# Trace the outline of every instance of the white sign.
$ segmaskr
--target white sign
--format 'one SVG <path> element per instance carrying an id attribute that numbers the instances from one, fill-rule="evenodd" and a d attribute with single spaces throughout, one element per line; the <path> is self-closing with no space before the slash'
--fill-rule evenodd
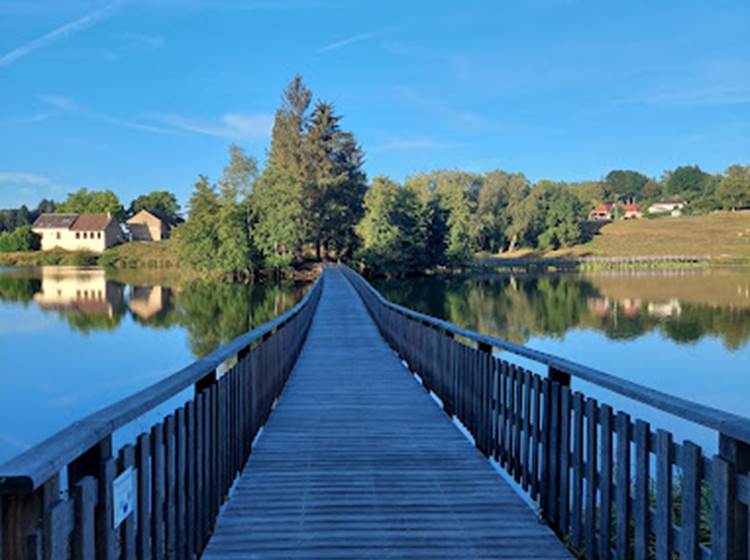
<path id="1" fill-rule="evenodd" d="M 113 482 L 114 521 L 115 530 L 129 515 L 135 511 L 137 497 L 136 486 L 136 470 L 132 467 L 127 467 Z"/>

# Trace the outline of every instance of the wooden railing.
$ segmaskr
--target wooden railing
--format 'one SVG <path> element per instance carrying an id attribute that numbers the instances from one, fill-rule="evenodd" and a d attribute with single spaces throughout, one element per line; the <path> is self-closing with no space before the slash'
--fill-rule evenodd
<path id="1" fill-rule="evenodd" d="M 115 558 L 194 558 L 202 551 L 211 533 L 218 511 L 251 452 L 252 442 L 270 414 L 301 349 L 322 291 L 322 275 L 295 307 L 274 320 L 242 336 L 160 382 L 75 423 L 35 447 L 0 466 L 0 488 L 1 510 L 0 557 L 6 560 L 75 558 L 108 560 Z M 184 404 L 113 454 L 113 433 L 172 398 L 193 387 L 195 394 Z"/>
<path id="2" fill-rule="evenodd" d="M 472 435 L 478 448 L 504 468 L 539 507 L 540 515 L 576 553 L 585 558 L 686 559 L 705 558 L 732 560 L 748 560 L 748 506 L 750 502 L 750 420 L 657 391 L 574 362 L 474 332 L 391 303 L 356 273 L 346 268 L 345 273 L 362 298 L 385 339 L 440 401 L 447 414 L 456 417 Z M 708 456 L 691 441 L 676 442 L 669 430 L 659 429 L 571 388 L 571 379 L 583 380 L 715 431 L 718 438 L 718 453 Z M 529 371 L 495 355 L 497 350 L 546 365 L 545 376 Z"/>

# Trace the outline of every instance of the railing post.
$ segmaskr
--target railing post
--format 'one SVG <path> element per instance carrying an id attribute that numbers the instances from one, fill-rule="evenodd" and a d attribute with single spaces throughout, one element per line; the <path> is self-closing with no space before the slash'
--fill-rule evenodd
<path id="1" fill-rule="evenodd" d="M 98 481 L 98 500 L 95 510 L 95 536 L 97 558 L 101 560 L 108 560 L 115 557 L 115 534 L 113 526 L 113 513 L 112 484 L 115 474 L 116 467 L 113 455 L 112 438 L 110 434 L 85 452 L 68 466 L 68 484 L 70 488 L 86 476 L 94 476 Z"/>
<path id="2" fill-rule="evenodd" d="M 215 369 L 203 377 L 196 382 L 194 386 L 195 395 L 202 393 L 217 382 L 217 373 Z"/>
<path id="3" fill-rule="evenodd" d="M 481 341 L 477 343 L 477 349 L 480 354 L 480 394 L 481 406 L 479 412 L 478 432 L 475 438 L 475 443 L 478 449 L 488 458 L 490 454 L 490 438 L 489 436 L 492 432 L 490 411 L 492 403 L 490 399 L 491 391 L 490 384 L 491 378 L 490 373 L 491 369 L 490 366 L 493 354 L 493 345 Z"/>
<path id="4" fill-rule="evenodd" d="M 748 541 L 750 529 L 748 513 L 748 507 L 739 500 L 736 494 L 734 481 L 732 479 L 727 490 L 728 502 L 725 514 L 728 531 L 730 538 L 726 545 L 729 558 L 748 558 L 749 547 Z M 750 444 L 727 435 L 720 432 L 719 437 L 719 456 L 733 467 L 730 471 L 736 475 L 741 474 L 750 475 Z"/>
<path id="5" fill-rule="evenodd" d="M 543 464 L 540 503 L 542 514 L 548 523 L 558 529 L 558 513 L 561 507 L 568 507 L 560 502 L 560 491 L 562 477 L 567 473 L 562 473 L 560 469 L 562 452 L 561 447 L 563 428 L 563 422 L 569 422 L 569 418 L 564 417 L 563 412 L 561 387 L 570 387 L 571 379 L 570 374 L 549 365 L 545 387 L 544 417 L 543 424 Z"/>
<path id="6" fill-rule="evenodd" d="M 5 560 L 25 560 L 29 558 L 37 558 L 41 560 L 43 556 L 41 524 L 44 513 L 45 503 L 50 501 L 49 490 L 43 487 L 32 492 L 7 494 L 2 497 L 0 520 L 2 527 L 0 531 L 1 541 L 0 556 Z"/>

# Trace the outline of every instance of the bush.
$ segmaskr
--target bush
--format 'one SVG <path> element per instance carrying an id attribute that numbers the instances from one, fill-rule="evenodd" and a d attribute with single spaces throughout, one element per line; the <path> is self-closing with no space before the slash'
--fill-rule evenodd
<path id="1" fill-rule="evenodd" d="M 0 233 L 0 252 L 8 252 L 31 251 L 40 249 L 40 236 L 32 231 L 30 226 L 22 226 L 11 232 L 4 232 Z"/>

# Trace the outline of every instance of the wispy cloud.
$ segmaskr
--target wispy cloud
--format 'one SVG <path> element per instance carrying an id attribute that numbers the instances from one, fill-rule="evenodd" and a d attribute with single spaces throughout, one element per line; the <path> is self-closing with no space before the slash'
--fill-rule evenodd
<path id="1" fill-rule="evenodd" d="M 389 27 L 383 29 L 375 30 L 354 35 L 341 39 L 326 45 L 318 49 L 316 53 L 320 54 L 337 50 L 350 45 L 376 38 L 393 31 L 395 27 Z"/>
<path id="2" fill-rule="evenodd" d="M 397 98 L 403 102 L 407 103 L 428 112 L 436 114 L 444 118 L 464 126 L 468 126 L 474 128 L 486 128 L 492 125 L 487 119 L 480 115 L 472 112 L 456 108 L 441 99 L 429 96 L 426 96 L 407 86 L 398 86 L 394 90 Z"/>
<path id="3" fill-rule="evenodd" d="M 63 192 L 64 187 L 44 176 L 28 172 L 12 171 L 0 171 L 0 207 L 14 207 L 19 205 L 23 201 L 32 204 L 42 198 L 49 197 L 53 197 Z"/>
<path id="4" fill-rule="evenodd" d="M 130 47 L 138 49 L 149 49 L 151 50 L 160 48 L 164 45 L 165 39 L 160 35 L 155 35 L 131 32 L 124 33 L 121 33 L 116 37 L 127 43 Z"/>
<path id="5" fill-rule="evenodd" d="M 414 138 L 410 139 L 400 138 L 388 141 L 374 146 L 371 150 L 376 152 L 395 151 L 420 150 L 426 151 L 431 150 L 438 150 L 454 148 L 460 146 L 460 144 L 454 143 L 449 143 L 441 142 L 431 138 Z"/>
<path id="6" fill-rule="evenodd" d="M 142 122 L 134 121 L 98 112 L 88 110 L 80 106 L 72 100 L 66 97 L 58 95 L 39 95 L 38 98 L 47 104 L 61 111 L 68 113 L 75 113 L 91 120 L 126 128 L 161 134 L 175 134 L 175 130 Z"/>
<path id="7" fill-rule="evenodd" d="M 39 49 L 46 47 L 66 37 L 74 34 L 92 26 L 114 14 L 120 6 L 122 2 L 118 0 L 87 14 L 82 17 L 61 26 L 9 52 L 4 55 L 0 56 L 0 67 L 7 66 Z"/>
<path id="8" fill-rule="evenodd" d="M 226 113 L 215 119 L 198 119 L 176 114 L 164 114 L 155 116 L 159 121 L 175 129 L 233 140 L 265 139 L 269 136 L 273 123 L 273 115 L 266 114 Z"/>

